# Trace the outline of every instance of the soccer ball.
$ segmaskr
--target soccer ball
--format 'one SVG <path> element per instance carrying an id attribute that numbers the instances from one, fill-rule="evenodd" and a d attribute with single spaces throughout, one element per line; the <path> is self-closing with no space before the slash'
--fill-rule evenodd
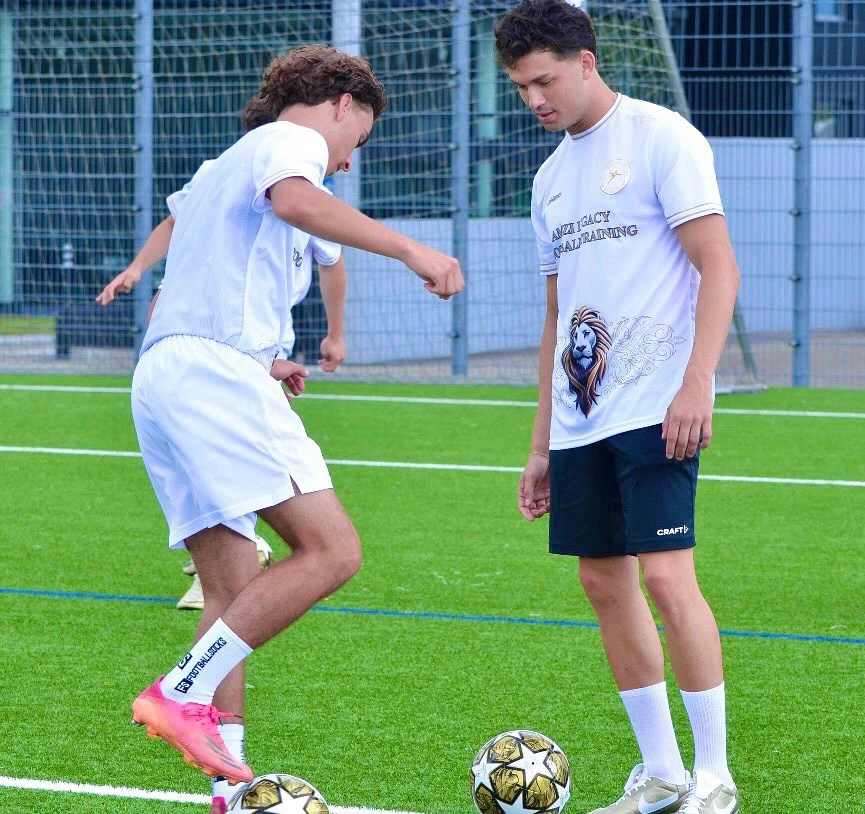
<path id="1" fill-rule="evenodd" d="M 471 792 L 476 807 L 481 814 L 560 814 L 570 796 L 571 776 L 568 760 L 559 747 L 544 735 L 529 730 L 517 730 L 503 733 L 492 739 L 481 748 L 473 762 L 470 773 Z"/>
<path id="2" fill-rule="evenodd" d="M 288 774 L 268 774 L 254 779 L 235 794 L 228 806 L 226 814 L 330 814 L 330 810 L 321 794 L 305 780 Z"/>

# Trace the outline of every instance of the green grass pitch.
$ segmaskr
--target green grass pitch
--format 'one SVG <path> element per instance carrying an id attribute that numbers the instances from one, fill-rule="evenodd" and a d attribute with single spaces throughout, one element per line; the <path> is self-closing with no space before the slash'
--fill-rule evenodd
<path id="1" fill-rule="evenodd" d="M 336 806 L 447 814 L 471 814 L 466 773 L 477 748 L 500 730 L 534 728 L 555 739 L 571 759 L 575 787 L 566 811 L 578 814 L 615 798 L 639 754 L 605 661 L 591 610 L 578 584 L 575 561 L 546 554 L 546 520 L 530 526 L 515 511 L 516 473 L 355 467 L 332 466 L 334 484 L 362 536 L 366 561 L 358 577 L 249 660 L 248 758 L 257 772 L 284 771 L 306 777 Z M 130 726 L 129 701 L 188 648 L 198 614 L 174 610 L 173 604 L 115 597 L 177 598 L 188 586 L 182 553 L 167 551 L 165 525 L 140 459 L 0 451 L 0 619 L 1 776 L 203 794 L 209 783 L 172 751 Z M 824 814 L 861 809 L 865 788 L 862 753 L 865 696 L 865 487 L 703 480 L 698 491 L 697 564 L 703 587 L 724 632 L 731 762 L 746 814 Z M 329 459 L 521 466 L 534 413 L 530 408 L 299 399 L 294 405 Z M 713 445 L 703 456 L 702 474 L 865 481 L 865 418 L 718 414 Z M 0 390 L 0 446 L 137 450 L 125 394 Z M 38 811 L 194 814 L 202 805 L 0 787 L 0 812 Z M 719 397 L 717 407 L 865 413 L 864 392 L 772 390 L 765 393 Z M 348 385 L 314 380 L 309 393 L 533 400 L 532 388 Z M 128 387 L 128 379 L 5 376 L 0 383 Z M 670 676 L 674 716 L 686 764 L 693 753 L 684 710 Z M 590 624 L 529 624 L 541 620 Z"/>

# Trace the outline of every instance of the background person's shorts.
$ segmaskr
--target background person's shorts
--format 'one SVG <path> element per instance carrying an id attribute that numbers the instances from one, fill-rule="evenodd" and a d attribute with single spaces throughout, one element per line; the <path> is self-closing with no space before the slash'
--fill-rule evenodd
<path id="1" fill-rule="evenodd" d="M 141 357 L 134 373 L 132 391 L 132 411 L 144 463 L 169 526 L 169 545 L 173 548 L 184 548 L 186 537 L 221 523 L 254 541 L 255 512 L 295 496 L 294 483 L 301 494 L 332 488 L 330 476 L 318 445 L 308 437 L 299 417 L 292 410 L 281 387 L 256 360 L 232 347 L 212 340 L 193 336 L 170 336 L 154 344 Z"/>
<path id="2" fill-rule="evenodd" d="M 549 535 L 551 553 L 591 557 L 616 556 L 694 547 L 695 504 L 699 453 L 680 462 L 666 459 L 666 445 L 661 436 L 661 424 L 624 432 L 585 446 L 550 451 L 550 477 L 551 501 Z"/>

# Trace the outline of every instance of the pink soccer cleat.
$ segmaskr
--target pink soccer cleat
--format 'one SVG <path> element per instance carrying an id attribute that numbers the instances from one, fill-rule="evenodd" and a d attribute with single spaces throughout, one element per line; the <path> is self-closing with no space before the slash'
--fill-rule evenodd
<path id="1" fill-rule="evenodd" d="M 213 777 L 222 775 L 233 782 L 250 782 L 254 776 L 250 767 L 234 758 L 225 745 L 218 731 L 219 718 L 232 715 L 216 710 L 213 706 L 193 703 L 181 704 L 166 698 L 159 687 L 161 677 L 137 697 L 132 705 L 133 721 L 146 727 L 148 736 L 162 739 L 181 752 L 185 761 L 198 767 L 207 775 Z"/>

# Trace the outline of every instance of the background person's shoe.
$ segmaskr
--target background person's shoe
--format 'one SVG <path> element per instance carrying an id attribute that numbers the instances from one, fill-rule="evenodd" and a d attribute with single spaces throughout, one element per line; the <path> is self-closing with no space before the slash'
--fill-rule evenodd
<path id="1" fill-rule="evenodd" d="M 204 610 L 204 598 L 201 583 L 198 575 L 196 573 L 189 588 L 177 603 L 175 608 L 179 609 Z"/>

